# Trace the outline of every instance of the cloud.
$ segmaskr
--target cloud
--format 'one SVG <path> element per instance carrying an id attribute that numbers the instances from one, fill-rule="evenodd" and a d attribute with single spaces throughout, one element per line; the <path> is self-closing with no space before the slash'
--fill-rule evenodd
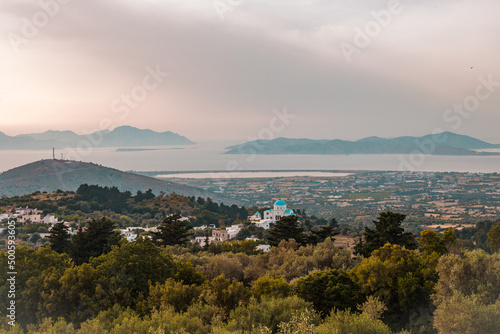
<path id="1" fill-rule="evenodd" d="M 241 1 L 220 18 L 211 1 L 162 1 L 158 0 L 126 1 L 72 1 L 60 7 L 59 13 L 16 53 L 10 47 L 8 32 L 20 32 L 22 17 L 31 18 L 40 8 L 36 1 L 10 0 L 0 4 L 0 19 L 6 23 L 1 32 L 0 47 L 10 50 L 1 54 L 0 109 L 7 128 L 19 133 L 27 129 L 69 128 L 81 132 L 95 130 L 102 118 L 110 118 L 116 126 L 128 124 L 160 130 L 173 130 L 198 141 L 205 139 L 244 139 L 268 124 L 273 108 L 286 107 L 298 117 L 281 135 L 293 137 L 340 138 L 352 139 L 370 135 L 392 136 L 424 134 L 443 124 L 442 114 L 451 104 L 460 102 L 475 88 L 479 76 L 492 73 L 500 77 L 493 58 L 500 50 L 494 41 L 500 29 L 494 14 L 500 9 L 498 3 L 482 0 L 400 2 L 403 9 L 348 64 L 339 48 L 340 42 L 352 43 L 358 28 L 363 29 L 374 20 L 373 11 L 387 10 L 387 1 L 326 1 L 321 0 Z M 127 94 L 144 79 L 147 67 L 158 66 L 169 72 L 169 77 L 123 120 L 111 110 L 112 103 L 123 94 Z M 495 119 L 498 93 L 464 124 L 460 132 L 494 137 L 493 124 L 485 132 L 477 125 Z"/>

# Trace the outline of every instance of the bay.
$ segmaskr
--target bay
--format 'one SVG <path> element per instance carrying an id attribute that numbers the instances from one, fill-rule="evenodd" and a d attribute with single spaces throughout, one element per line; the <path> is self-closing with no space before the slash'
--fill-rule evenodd
<path id="1" fill-rule="evenodd" d="M 391 171 L 404 170 L 447 172 L 481 172 L 485 173 L 500 172 L 500 156 L 442 156 L 420 155 L 392 155 L 388 154 L 378 155 L 227 155 L 225 147 L 236 143 L 220 142 L 205 142 L 190 146 L 146 147 L 153 150 L 146 150 L 116 151 L 117 148 L 91 148 L 78 150 L 68 149 L 56 151 L 56 159 L 61 158 L 94 163 L 109 167 L 127 171 L 191 172 L 198 171 L 288 171 L 292 170 L 311 171 L 338 171 L 371 170 Z M 14 151 L 0 150 L 0 172 L 42 159 L 52 159 L 52 150 L 26 151 Z"/>

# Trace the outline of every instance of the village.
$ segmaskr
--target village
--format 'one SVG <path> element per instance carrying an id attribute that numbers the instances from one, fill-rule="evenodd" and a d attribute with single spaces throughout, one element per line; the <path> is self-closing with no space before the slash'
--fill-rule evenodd
<path id="1" fill-rule="evenodd" d="M 293 177 L 258 179 L 179 179 L 184 183 L 227 195 L 242 201 L 246 207 L 271 208 L 262 212 L 251 211 L 246 220 L 255 226 L 267 230 L 281 217 L 295 214 L 294 210 L 324 219 L 336 218 L 344 227 L 358 233 L 381 212 L 389 210 L 407 215 L 404 225 L 407 230 L 417 233 L 425 228 L 441 231 L 451 227 L 459 230 L 465 227 L 470 227 L 480 221 L 497 218 L 500 213 L 500 174 L 449 173 L 353 172 L 344 177 L 327 178 Z M 41 228 L 38 232 L 41 239 L 46 238 L 49 234 L 52 226 L 62 220 L 52 213 L 34 208 L 8 206 L 0 209 L 0 221 L 14 220 L 22 224 L 46 224 L 47 228 Z M 195 227 L 191 241 L 201 246 L 210 243 L 233 240 L 244 227 L 239 221 L 220 228 L 212 224 Z M 156 226 L 140 226 L 124 227 L 119 230 L 122 236 L 130 242 L 136 240 L 139 235 L 156 231 Z M 71 234 L 77 233 L 79 226 L 73 221 L 62 221 Z M 258 245 L 264 250 L 268 250 L 267 245 Z M 191 217 L 183 217 L 180 219 L 188 221 Z M 286 199 L 287 203 L 281 200 L 275 201 L 280 198 Z M 251 235 L 247 239 L 258 239 Z"/>
<path id="2" fill-rule="evenodd" d="M 41 239 L 46 238 L 50 235 L 51 230 L 55 224 L 62 223 L 68 227 L 69 234 L 76 234 L 80 228 L 75 222 L 65 222 L 50 214 L 44 215 L 42 210 L 27 207 L 19 208 L 9 206 L 5 208 L 5 213 L 0 214 L 0 222 L 11 221 L 25 225 L 44 224 L 48 226 L 47 230 L 39 234 Z M 234 225 L 218 229 L 213 225 L 208 225 L 198 226 L 193 228 L 194 232 L 191 242 L 202 247 L 208 244 L 229 241 L 235 239 L 244 226 L 243 224 L 232 224 Z M 246 218 L 249 222 L 259 228 L 266 230 L 270 229 L 273 225 L 283 217 L 296 214 L 292 210 L 287 208 L 286 202 L 282 200 L 278 200 L 274 204 L 273 208 L 262 213 L 258 212 Z M 149 232 L 157 232 L 157 226 L 151 227 L 128 227 L 120 229 L 120 233 L 128 242 L 134 242 L 142 233 L 146 238 L 151 238 Z M 270 246 L 266 244 L 258 244 L 257 249 L 267 253 L 270 249 Z M 257 238 L 253 236 L 245 238 L 247 240 L 261 241 Z M 178 220 L 190 222 L 188 217 L 182 217 Z M 202 236 L 196 235 L 199 231 L 205 231 Z M 81 230 L 85 231 L 87 227 L 82 227 Z M 0 228 L 0 234 L 4 229 Z"/>
<path id="3" fill-rule="evenodd" d="M 235 198 L 243 202 L 247 207 L 272 205 L 274 198 L 286 198 L 292 208 L 305 210 L 309 216 L 313 215 L 327 219 L 334 217 L 340 222 L 348 224 L 366 223 L 374 219 L 379 212 L 387 210 L 396 211 L 407 215 L 407 224 L 417 226 L 435 226 L 451 223 L 456 226 L 496 218 L 500 213 L 500 174 L 470 173 L 368 171 L 366 172 L 352 172 L 346 177 L 285 177 L 246 179 L 231 178 L 221 179 L 177 179 L 177 181 Z"/>

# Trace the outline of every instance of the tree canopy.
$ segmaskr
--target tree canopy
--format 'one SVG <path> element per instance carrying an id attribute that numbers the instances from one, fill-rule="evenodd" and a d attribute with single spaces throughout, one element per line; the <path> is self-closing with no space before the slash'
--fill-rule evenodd
<path id="1" fill-rule="evenodd" d="M 494 225 L 493 225 L 490 230 L 487 234 L 487 239 L 486 243 L 491 252 L 496 252 L 500 250 L 500 226 Z"/>
<path id="2" fill-rule="evenodd" d="M 48 237 L 50 241 L 50 245 L 52 249 L 58 253 L 66 253 L 69 251 L 70 243 L 71 238 L 68 232 L 68 227 L 63 224 L 65 223 L 61 222 L 54 225 L 51 230 L 51 234 Z"/>
<path id="3" fill-rule="evenodd" d="M 306 244 L 306 238 L 304 234 L 304 229 L 298 225 L 298 218 L 292 215 L 282 217 L 269 231 L 268 243 L 272 246 L 278 246 L 281 241 L 284 240 L 289 241 L 287 240 L 293 239 L 299 244 Z"/>
<path id="4" fill-rule="evenodd" d="M 185 244 L 189 242 L 189 238 L 191 234 L 192 227 L 188 225 L 188 221 L 181 220 L 181 215 L 177 214 L 174 214 L 165 218 L 162 222 L 157 228 L 157 232 L 152 232 L 152 237 L 154 243 L 161 246 L 174 245 L 180 245 Z"/>
<path id="5" fill-rule="evenodd" d="M 93 220 L 89 222 L 85 228 L 80 228 L 77 233 L 73 238 L 70 254 L 74 261 L 78 264 L 88 262 L 91 257 L 97 257 L 110 251 L 113 245 L 117 245 L 121 237 L 118 231 L 115 230 L 116 227 L 114 222 L 110 218 L 104 217 L 98 220 Z"/>
<path id="6" fill-rule="evenodd" d="M 406 217 L 407 216 L 401 214 L 388 211 L 380 213 L 378 219 L 373 221 L 375 225 L 375 229 L 370 229 L 369 227 L 365 227 L 364 232 L 364 243 L 361 239 L 355 247 L 355 253 L 367 257 L 375 250 L 383 246 L 387 243 L 399 245 L 406 247 L 408 249 L 416 249 L 417 245 L 414 234 L 408 232 L 404 232 L 404 228 L 400 226 Z"/>
<path id="7" fill-rule="evenodd" d="M 311 302 L 319 313 L 323 316 L 328 316 L 333 309 L 339 310 L 355 309 L 357 304 L 361 302 L 361 296 L 359 293 L 359 288 L 345 271 L 333 269 L 331 270 L 316 272 L 298 280 L 296 286 L 297 294 L 305 300 Z"/>

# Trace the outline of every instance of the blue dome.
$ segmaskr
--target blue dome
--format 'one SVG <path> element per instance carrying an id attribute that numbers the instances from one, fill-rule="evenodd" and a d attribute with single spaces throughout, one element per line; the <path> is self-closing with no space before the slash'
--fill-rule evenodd
<path id="1" fill-rule="evenodd" d="M 285 206 L 286 204 L 287 203 L 282 200 L 277 200 L 279 201 L 276 201 L 274 205 L 277 206 Z"/>

